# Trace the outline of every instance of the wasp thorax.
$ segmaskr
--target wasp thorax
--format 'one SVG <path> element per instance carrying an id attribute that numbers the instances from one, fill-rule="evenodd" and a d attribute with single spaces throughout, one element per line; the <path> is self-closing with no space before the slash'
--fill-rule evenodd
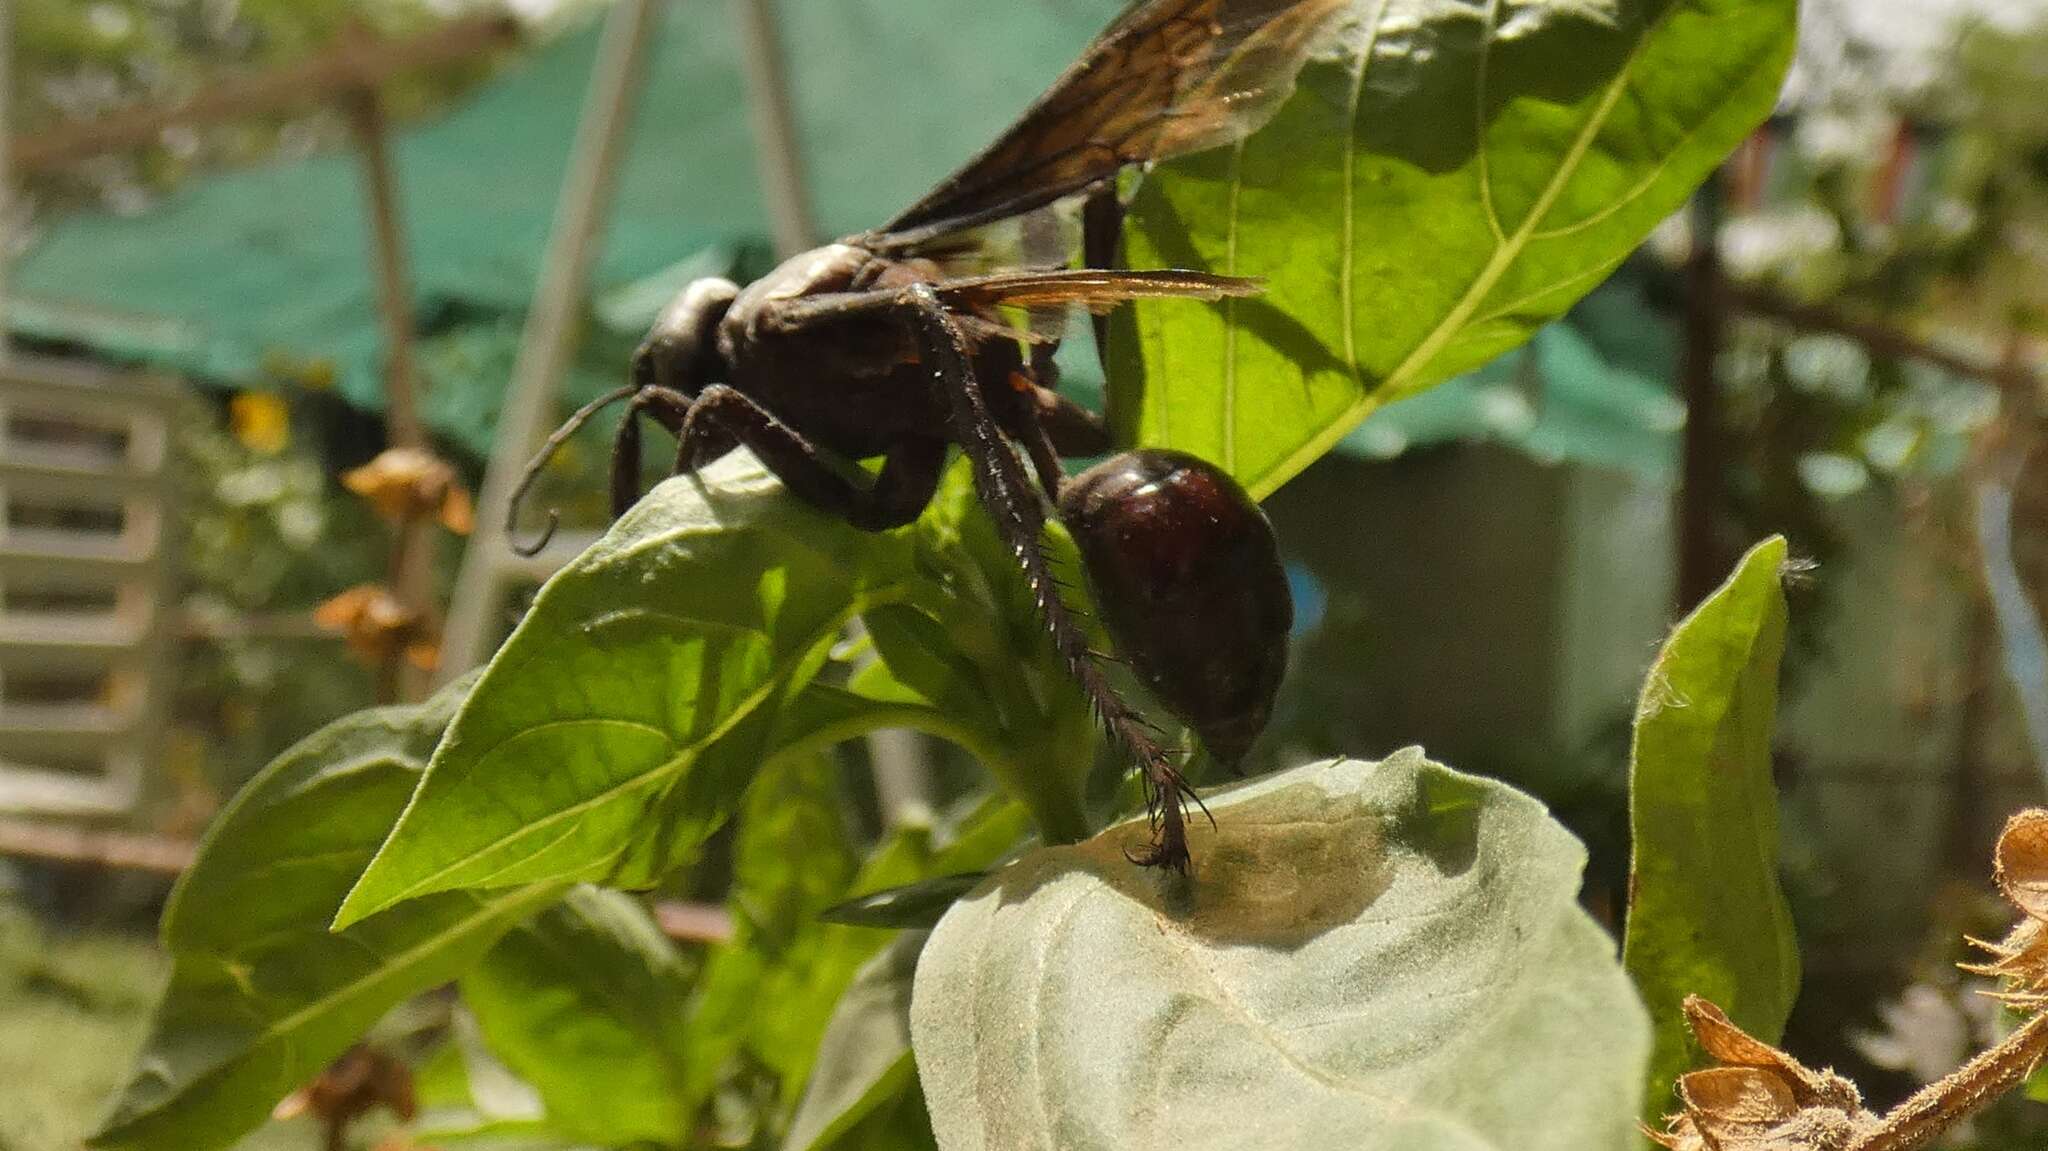
<path id="1" fill-rule="evenodd" d="M 1285 668 L 1293 605 L 1271 526 L 1256 503 L 1231 476 L 1193 454 L 1148 448 L 1115 456 L 1074 478 L 1060 498 L 1060 516 L 1077 542 L 1098 609 L 1121 654 L 1160 702 L 1195 729 L 1210 752 L 1224 763 L 1235 764 L 1264 727 Z"/>

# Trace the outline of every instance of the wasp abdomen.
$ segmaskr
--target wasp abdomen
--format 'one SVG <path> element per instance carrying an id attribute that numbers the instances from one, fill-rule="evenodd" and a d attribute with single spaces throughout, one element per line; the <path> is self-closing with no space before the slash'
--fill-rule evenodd
<path id="1" fill-rule="evenodd" d="M 1147 449 L 1119 454 L 1074 478 L 1061 494 L 1060 516 L 1077 542 L 1098 609 L 1121 654 L 1158 700 L 1194 729 L 1213 756 L 1229 765 L 1239 761 L 1266 723 L 1285 668 L 1293 605 L 1271 526 L 1257 504 L 1232 477 L 1203 459 L 1183 452 Z"/>

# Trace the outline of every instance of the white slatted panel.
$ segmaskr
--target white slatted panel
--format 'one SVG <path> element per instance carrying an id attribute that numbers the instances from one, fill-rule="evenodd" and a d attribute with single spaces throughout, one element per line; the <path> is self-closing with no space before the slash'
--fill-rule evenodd
<path id="1" fill-rule="evenodd" d="M 171 617 L 173 513 L 168 440 L 177 388 L 163 381 L 59 361 L 17 356 L 0 365 L 0 811 L 108 816 L 130 811 L 140 795 L 143 772 L 158 751 L 163 726 Z"/>

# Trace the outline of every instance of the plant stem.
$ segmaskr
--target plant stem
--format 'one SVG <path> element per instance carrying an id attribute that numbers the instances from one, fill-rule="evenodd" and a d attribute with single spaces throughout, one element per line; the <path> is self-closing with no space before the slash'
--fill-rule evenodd
<path id="1" fill-rule="evenodd" d="M 1977 1110 L 1990 1104 L 2025 1079 L 2048 1050 L 2048 1013 L 2035 1016 L 2001 1042 L 1941 1080 L 1925 1087 L 1887 1114 L 1877 1129 L 1851 1145 L 1846 1151 L 1912 1151 L 1924 1147 Z"/>

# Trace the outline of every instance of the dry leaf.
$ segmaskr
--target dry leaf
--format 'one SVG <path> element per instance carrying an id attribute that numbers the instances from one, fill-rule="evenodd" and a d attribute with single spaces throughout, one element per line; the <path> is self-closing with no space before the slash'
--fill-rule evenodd
<path id="1" fill-rule="evenodd" d="M 1879 1118 L 1864 1108 L 1855 1084 L 1829 1070 L 1814 1071 L 1787 1054 L 1743 1032 L 1715 1005 L 1694 995 L 1685 1002 L 1686 1019 L 1703 1049 L 1724 1066 L 1681 1075 L 1676 1088 L 1683 1110 L 1668 1118 L 1664 1132 L 1650 1132 L 1651 1139 L 1674 1151 L 1851 1151 L 1859 1137 L 1878 1127 Z"/>
<path id="2" fill-rule="evenodd" d="M 450 530 L 459 534 L 468 534 L 474 526 L 474 506 L 467 492 L 460 485 L 454 468 L 423 448 L 397 447 L 385 450 L 369 463 L 344 473 L 342 480 L 347 489 L 367 500 L 383 517 L 400 521 L 424 514 L 434 515 Z"/>
<path id="3" fill-rule="evenodd" d="M 2002 832 L 1995 850 L 1995 879 L 2002 892 L 2026 915 L 2037 920 L 2048 919 L 2048 810 L 2028 809 L 2013 815 Z"/>
<path id="4" fill-rule="evenodd" d="M 2013 816 L 1996 848 L 1996 883 L 2026 918 L 2001 944 L 1972 941 L 1991 955 L 1991 961 L 1964 969 L 2001 978 L 2005 987 L 1996 997 L 2031 1016 L 2006 1038 L 1880 1117 L 1866 1110 L 1853 1083 L 1829 1070 L 1813 1071 L 1790 1056 L 1742 1032 L 1714 1005 L 1694 996 L 1685 1002 L 1686 1018 L 1702 1048 L 1724 1066 L 1685 1074 L 1676 1085 L 1683 1110 L 1667 1118 L 1664 1131 L 1646 1131 L 1652 1140 L 1674 1151 L 1914 1151 L 1928 1146 L 2026 1079 L 2048 1050 L 2048 940 L 2048 810 L 2028 810 Z"/>
<path id="5" fill-rule="evenodd" d="M 314 1080 L 281 1101 L 273 1111 L 273 1118 L 286 1119 L 309 1114 L 330 1128 L 345 1128 L 377 1106 L 387 1107 L 401 1119 L 410 1120 L 418 1112 L 411 1070 L 393 1055 L 366 1044 L 356 1044 L 328 1065 Z"/>
<path id="6" fill-rule="evenodd" d="M 1995 879 L 2001 890 L 2026 918 L 2001 942 L 1970 941 L 1990 955 L 1988 963 L 1963 966 L 1966 971 L 2000 978 L 2004 987 L 1998 996 L 2014 1008 L 2037 1011 L 2048 1004 L 2048 917 L 2048 810 L 2028 809 L 2012 816 L 2001 834 L 1995 852 Z"/>

